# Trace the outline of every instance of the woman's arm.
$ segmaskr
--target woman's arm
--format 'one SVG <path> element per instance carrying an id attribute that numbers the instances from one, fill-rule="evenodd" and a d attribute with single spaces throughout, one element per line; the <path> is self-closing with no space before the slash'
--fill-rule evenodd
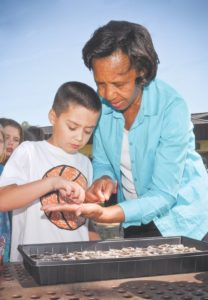
<path id="1" fill-rule="evenodd" d="M 101 223 L 118 223 L 123 222 L 125 217 L 124 214 L 123 210 L 119 205 L 115 205 L 107 207 L 103 207 L 98 204 L 91 203 L 75 204 L 69 204 L 65 203 L 63 204 L 56 204 L 44 205 L 41 209 L 47 212 L 50 211 L 64 211 L 71 212 L 79 216 L 81 215 L 85 217 Z"/>

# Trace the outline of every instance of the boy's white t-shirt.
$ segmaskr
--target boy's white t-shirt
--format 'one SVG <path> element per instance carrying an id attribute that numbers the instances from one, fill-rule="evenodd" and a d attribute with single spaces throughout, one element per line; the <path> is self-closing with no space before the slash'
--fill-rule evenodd
<path id="1" fill-rule="evenodd" d="M 56 147 L 45 141 L 40 141 L 36 142 L 26 141 L 18 146 L 8 161 L 0 178 L 0 186 L 12 184 L 22 184 L 41 179 L 48 170 L 59 165 L 66 165 L 74 167 L 80 170 L 87 179 L 89 186 L 92 181 L 92 166 L 90 160 L 84 155 L 80 153 L 69 154 L 60 148 Z M 68 230 L 59 228 L 51 222 L 48 219 L 43 211 L 41 211 L 41 204 L 39 198 L 26 207 L 14 210 L 12 220 L 12 231 L 11 252 L 10 261 L 17 261 L 22 260 L 21 256 L 17 249 L 19 244 L 29 244 L 52 243 L 76 241 L 89 241 L 88 226 L 88 222 L 87 222 L 76 230 Z"/>

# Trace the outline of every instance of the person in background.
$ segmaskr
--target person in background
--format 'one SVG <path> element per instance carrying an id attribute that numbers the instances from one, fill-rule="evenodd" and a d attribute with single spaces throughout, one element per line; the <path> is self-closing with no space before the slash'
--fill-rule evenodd
<path id="1" fill-rule="evenodd" d="M 13 152 L 17 147 L 23 140 L 23 130 L 20 124 L 16 121 L 12 119 L 6 118 L 0 118 L 0 123 L 3 128 L 4 128 L 5 138 L 6 155 L 6 159 L 4 163 L 6 163 L 9 158 Z"/>
<path id="2" fill-rule="evenodd" d="M 3 128 L 4 128 L 5 140 L 5 150 L 6 158 L 4 161 L 4 165 L 5 165 L 13 152 L 19 145 L 23 140 L 23 130 L 20 124 L 16 121 L 12 119 L 8 118 L 0 118 L 0 123 Z M 12 228 L 12 211 L 10 211 L 8 212 L 10 223 L 10 228 Z"/>
<path id="3" fill-rule="evenodd" d="M 0 239 L 4 238 L 5 244 L 4 248 L 3 261 L 4 263 L 9 261 L 10 243 L 10 224 L 9 217 L 7 212 L 1 212 L 0 210 Z M 4 161 L 6 160 L 5 143 L 5 137 L 3 129 L 3 128 L 0 124 L 0 176 L 2 172 L 4 167 Z"/>
<path id="4" fill-rule="evenodd" d="M 4 165 L 4 161 L 6 160 L 5 142 L 5 136 L 2 125 L 0 125 L 0 176 L 3 170 Z"/>
<path id="5" fill-rule="evenodd" d="M 46 141 L 25 141 L 14 151 L 4 168 L 0 181 L 0 211 L 4 211 L 13 210 L 11 252 L 10 261 L 21 261 L 21 257 L 16 247 L 20 244 L 34 244 L 77 241 L 86 241 L 99 238 L 96 233 L 88 228 L 88 220 L 73 230 L 68 230 L 62 226 L 63 222 L 69 222 L 70 219 L 63 220 L 62 214 L 56 214 L 54 219 L 40 210 L 41 206 L 40 198 L 46 194 L 59 191 L 58 196 L 62 199 L 78 201 L 83 201 L 85 197 L 85 192 L 78 183 L 69 181 L 63 178 L 55 171 L 51 177 L 45 176 L 52 171 L 62 169 L 69 166 L 78 169 L 86 179 L 88 187 L 92 181 L 92 166 L 89 158 L 79 152 L 79 149 L 85 146 L 91 136 L 99 118 L 101 109 L 101 102 L 96 92 L 86 84 L 78 82 L 67 82 L 60 87 L 57 92 L 51 109 L 49 113 L 49 119 L 52 125 L 52 136 Z M 52 221 L 60 221 L 57 225 Z"/>
<path id="6" fill-rule="evenodd" d="M 81 205 L 53 205 L 42 207 L 47 211 L 70 211 L 100 222 L 122 222 L 125 238 L 152 236 L 185 236 L 201 240 L 207 240 L 208 224 L 208 176 L 200 156 L 195 150 L 195 139 L 189 111 L 184 100 L 178 92 L 166 83 L 156 78 L 159 59 L 148 31 L 144 26 L 126 21 L 112 21 L 97 29 L 85 45 L 83 49 L 83 57 L 85 64 L 93 73 L 97 88 L 102 101 L 102 114 L 93 138 L 93 161 L 94 181 L 91 187 L 86 191 L 86 201 L 92 203 L 85 203 Z M 107 201 L 111 194 L 117 191 L 118 204 L 106 208 L 96 203 Z"/>

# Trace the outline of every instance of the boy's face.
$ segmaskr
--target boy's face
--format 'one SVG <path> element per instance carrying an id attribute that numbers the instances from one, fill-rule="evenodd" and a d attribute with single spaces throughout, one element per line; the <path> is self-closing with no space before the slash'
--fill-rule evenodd
<path id="1" fill-rule="evenodd" d="M 53 145 L 58 147 L 69 153 L 75 153 L 86 145 L 89 140 L 96 125 L 100 114 L 99 112 L 95 112 L 77 104 L 70 104 L 67 111 L 63 112 L 58 117 L 52 109 L 49 113 L 49 118 L 53 127 L 53 133 L 49 141 Z"/>

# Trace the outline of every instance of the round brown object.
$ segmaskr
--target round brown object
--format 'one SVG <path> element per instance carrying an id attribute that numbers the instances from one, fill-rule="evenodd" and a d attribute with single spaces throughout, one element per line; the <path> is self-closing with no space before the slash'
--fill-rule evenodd
<path id="1" fill-rule="evenodd" d="M 51 222 L 57 226 L 57 227 L 68 230 L 74 230 L 81 226 L 85 223 L 86 219 L 85 218 L 81 216 L 77 217 L 72 213 L 68 212 L 59 212 L 55 211 L 57 212 L 45 212 L 45 214 Z M 47 171 L 43 178 L 55 176 L 60 176 L 67 180 L 76 182 L 77 183 L 85 189 L 87 188 L 87 180 L 85 176 L 77 169 L 73 167 L 65 165 L 59 165 Z M 61 196 L 59 192 L 60 191 L 53 191 L 41 197 L 40 200 L 42 205 L 54 204 L 65 203 L 65 201 Z"/>

